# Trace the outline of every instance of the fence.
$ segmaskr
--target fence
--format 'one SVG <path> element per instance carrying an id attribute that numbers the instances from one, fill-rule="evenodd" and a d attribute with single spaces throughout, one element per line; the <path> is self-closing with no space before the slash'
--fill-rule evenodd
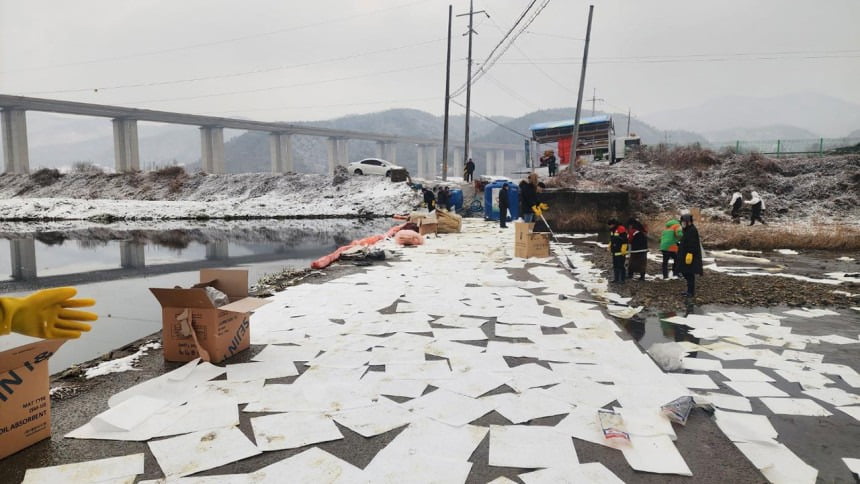
<path id="1" fill-rule="evenodd" d="M 730 149 L 738 153 L 746 153 L 757 152 L 776 156 L 792 154 L 814 154 L 823 155 L 834 149 L 854 146 L 860 143 L 860 137 L 846 137 L 841 138 L 795 139 L 785 139 L 754 141 L 744 141 L 740 140 L 708 143 L 707 147 L 715 150 Z"/>

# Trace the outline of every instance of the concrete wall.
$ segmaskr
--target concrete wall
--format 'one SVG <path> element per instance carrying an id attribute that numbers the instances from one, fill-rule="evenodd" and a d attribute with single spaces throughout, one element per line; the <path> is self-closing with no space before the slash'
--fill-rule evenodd
<path id="1" fill-rule="evenodd" d="M 606 231 L 606 221 L 614 216 L 623 222 L 627 220 L 631 212 L 628 192 L 578 192 L 572 189 L 560 189 L 547 189 L 539 194 L 539 199 L 548 204 L 550 208 L 543 214 L 553 231 L 560 232 L 593 231 Z M 542 223 L 538 223 L 535 230 L 545 230 Z"/>

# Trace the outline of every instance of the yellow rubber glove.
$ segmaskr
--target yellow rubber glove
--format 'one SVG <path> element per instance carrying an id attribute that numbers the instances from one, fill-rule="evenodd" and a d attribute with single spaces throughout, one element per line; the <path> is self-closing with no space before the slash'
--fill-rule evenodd
<path id="1" fill-rule="evenodd" d="M 628 244 L 622 244 L 620 252 L 621 255 L 626 255 L 628 252 Z"/>
<path id="2" fill-rule="evenodd" d="M 535 216 L 539 217 L 542 215 L 542 211 L 540 207 L 537 205 L 533 205 L 531 208 L 531 209 Z"/>
<path id="3" fill-rule="evenodd" d="M 692 264 L 693 260 L 693 254 L 691 253 L 687 253 L 685 257 L 685 263 L 688 265 Z"/>
<path id="4" fill-rule="evenodd" d="M 48 339 L 72 339 L 79 338 L 82 332 L 90 331 L 91 326 L 81 321 L 94 321 L 99 317 L 94 313 L 76 310 L 68 308 L 88 307 L 95 304 L 94 299 L 72 299 L 78 291 L 71 287 L 62 287 L 38 291 L 25 298 L 14 298 L 10 297 L 0 298 L 0 334 L 7 334 L 11 331 L 30 336 Z"/>
<path id="5" fill-rule="evenodd" d="M 549 209 L 549 208 L 548 204 L 542 202 L 538 204 L 538 207 L 543 211 L 545 211 Z"/>

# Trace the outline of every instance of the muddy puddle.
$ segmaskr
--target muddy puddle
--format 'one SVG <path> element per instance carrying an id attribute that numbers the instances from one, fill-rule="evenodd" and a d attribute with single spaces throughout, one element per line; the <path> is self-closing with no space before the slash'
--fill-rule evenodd
<path id="1" fill-rule="evenodd" d="M 100 225 L 81 222 L 63 222 L 51 224 L 0 224 L 0 295 L 20 297 L 45 287 L 76 286 L 79 296 L 97 299 L 95 310 L 99 319 L 80 341 L 64 345 L 50 361 L 52 374 L 75 364 L 96 358 L 161 329 L 161 308 L 149 291 L 150 287 L 188 286 L 198 282 L 199 269 L 216 267 L 247 268 L 251 284 L 264 275 L 291 269 L 307 268 L 313 260 L 352 240 L 385 231 L 393 224 L 388 220 L 366 221 L 329 219 L 325 220 L 275 220 L 149 223 Z M 13 333 L 0 339 L 0 349 L 17 346 L 33 340 Z"/>

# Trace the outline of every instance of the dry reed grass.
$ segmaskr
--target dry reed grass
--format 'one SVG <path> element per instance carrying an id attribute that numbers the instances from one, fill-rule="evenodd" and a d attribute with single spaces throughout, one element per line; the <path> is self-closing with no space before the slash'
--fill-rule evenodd
<path id="1" fill-rule="evenodd" d="M 761 225 L 749 226 L 745 220 L 738 224 L 727 222 L 705 220 L 694 215 L 694 219 L 704 246 L 713 249 L 727 249 L 732 248 L 752 250 L 794 249 L 817 250 L 860 250 L 860 227 L 847 224 L 807 224 L 785 225 Z M 658 238 L 668 220 L 679 217 L 673 212 L 647 216 L 644 220 L 652 236 Z"/>

